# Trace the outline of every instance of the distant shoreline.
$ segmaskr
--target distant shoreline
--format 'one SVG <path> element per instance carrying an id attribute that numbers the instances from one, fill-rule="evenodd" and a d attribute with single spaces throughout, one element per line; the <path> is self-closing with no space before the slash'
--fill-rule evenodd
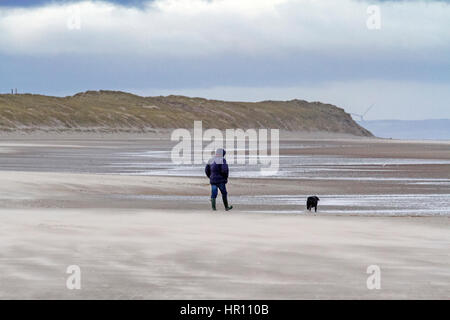
<path id="1" fill-rule="evenodd" d="M 80 138 L 93 139 L 106 137 L 108 138 L 127 139 L 125 138 L 146 139 L 169 140 L 172 131 L 179 128 L 175 128 L 173 129 L 154 129 L 145 132 L 139 131 L 105 131 L 83 130 L 65 130 L 61 131 L 53 130 L 14 130 L 4 131 L 0 130 L 0 139 L 42 139 L 65 139 Z M 341 133 L 334 133 L 319 131 L 290 131 L 280 130 L 280 140 L 312 139 L 317 140 L 354 139 L 358 140 L 367 139 L 371 141 L 378 140 L 380 139 L 376 137 L 364 137 Z"/>
<path id="2" fill-rule="evenodd" d="M 81 139 L 115 139 L 119 140 L 126 139 L 134 139 L 139 140 L 143 139 L 154 140 L 170 140 L 170 135 L 173 129 L 156 129 L 146 132 L 108 131 L 101 132 L 97 131 L 89 130 L 84 131 L 80 130 L 66 130 L 62 131 L 50 130 L 38 130 L 28 131 L 18 130 L 0 131 L 0 140 L 35 140 L 44 139 L 48 140 Z M 285 141 L 302 139 L 303 140 L 350 140 L 362 141 L 366 140 L 372 142 L 414 143 L 441 144 L 450 144 L 450 139 L 445 139 L 441 140 L 435 139 L 396 139 L 377 137 L 364 137 L 341 133 L 335 133 L 316 131 L 317 132 L 295 131 L 288 131 L 280 130 L 280 140 Z"/>

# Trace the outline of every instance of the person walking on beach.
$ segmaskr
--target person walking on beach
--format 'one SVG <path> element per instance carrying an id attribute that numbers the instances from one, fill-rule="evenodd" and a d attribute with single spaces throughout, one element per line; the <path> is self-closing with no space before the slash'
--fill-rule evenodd
<path id="1" fill-rule="evenodd" d="M 225 208 L 226 212 L 230 210 L 234 207 L 228 205 L 226 185 L 228 181 L 229 170 L 225 158 L 226 150 L 220 148 L 215 151 L 215 156 L 209 160 L 205 168 L 205 172 L 206 176 L 210 179 L 211 189 L 211 200 L 212 210 L 216 211 L 216 199 L 218 194 L 218 190 L 220 190 Z"/>

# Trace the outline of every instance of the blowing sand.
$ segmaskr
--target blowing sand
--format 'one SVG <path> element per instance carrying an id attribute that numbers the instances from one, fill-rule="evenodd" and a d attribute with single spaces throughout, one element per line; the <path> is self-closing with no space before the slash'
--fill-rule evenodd
<path id="1" fill-rule="evenodd" d="M 21 210 L 0 210 L 2 240 L 0 246 L 2 268 L 0 298 L 86 299 L 122 298 L 179 299 L 259 299 L 374 298 L 448 298 L 450 293 L 450 260 L 448 252 L 450 240 L 448 219 L 436 218 L 388 218 L 281 216 L 263 214 L 223 213 L 216 214 L 181 211 L 106 209 L 90 210 Z M 80 266 L 82 273 L 82 290 L 66 290 L 66 267 L 74 264 Z M 373 263 L 381 267 L 381 290 L 368 290 L 366 286 L 366 268 Z"/>
<path id="2" fill-rule="evenodd" d="M 37 141 L 9 139 L 0 145 L 7 148 L 0 163 L 5 170 L 0 171 L 0 299 L 34 299 L 191 299 L 411 299 L 448 299 L 450 295 L 450 222 L 445 210 L 438 216 L 390 216 L 333 215 L 321 210 L 315 215 L 296 205 L 283 215 L 277 203 L 237 205 L 230 213 L 223 211 L 221 201 L 215 214 L 208 207 L 209 186 L 203 177 L 134 175 L 96 172 L 88 161 L 100 161 L 100 150 L 128 150 L 133 142 L 122 141 L 66 139 Z M 382 181 L 275 179 L 236 178 L 230 181 L 230 193 L 236 197 L 311 194 L 375 194 L 402 193 L 426 195 L 450 193 L 447 185 L 429 183 L 415 185 L 406 190 L 385 177 L 397 174 L 429 179 L 448 178 L 448 164 L 416 165 L 408 163 L 389 173 L 383 172 Z M 391 149 L 392 142 L 377 142 L 370 142 L 369 152 L 384 157 L 411 157 L 422 149 L 427 159 L 449 160 L 449 151 L 445 144 L 412 144 L 400 143 Z M 68 265 L 78 265 L 81 269 L 81 290 L 67 290 L 66 284 Z M 381 290 L 369 290 L 366 285 L 368 265 L 378 265 L 381 270 Z M 360 141 L 340 141 L 346 145 L 353 145 L 345 152 L 359 155 L 367 145 Z M 64 159 L 65 166 L 58 162 L 61 148 L 68 157 Z M 336 155 L 340 148 L 331 146 L 330 154 Z M 74 155 L 81 154 L 89 160 L 84 163 Z M 315 153 L 312 149 L 302 149 L 302 154 Z M 330 141 L 315 141 L 320 144 L 333 145 Z M 93 146 L 97 153 L 88 153 Z M 261 208 L 268 213 L 257 213 Z"/>

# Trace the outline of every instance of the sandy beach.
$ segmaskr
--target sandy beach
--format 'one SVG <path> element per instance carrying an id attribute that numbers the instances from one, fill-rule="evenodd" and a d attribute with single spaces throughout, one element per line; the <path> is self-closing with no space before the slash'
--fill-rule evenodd
<path id="1" fill-rule="evenodd" d="M 450 144 L 446 142 L 401 142 L 390 140 L 317 137 L 285 137 L 280 150 L 281 164 L 279 177 L 258 177 L 253 170 L 230 166 L 229 194 L 235 209 L 225 213 L 220 200 L 216 214 L 209 210 L 209 183 L 202 175 L 202 168 L 188 168 L 180 171 L 164 159 L 171 145 L 164 137 L 105 135 L 61 136 L 50 134 L 39 137 L 23 135 L 3 135 L 0 140 L 0 230 L 0 299 L 7 299 L 300 299 L 447 299 L 450 295 Z M 68 265 L 79 265 L 82 273 L 82 290 L 67 290 L 66 284 Z M 381 270 L 381 290 L 369 290 L 366 285 L 368 265 L 378 265 Z M 321 196 L 318 214 L 310 213 L 304 208 L 305 196 L 314 194 Z"/>

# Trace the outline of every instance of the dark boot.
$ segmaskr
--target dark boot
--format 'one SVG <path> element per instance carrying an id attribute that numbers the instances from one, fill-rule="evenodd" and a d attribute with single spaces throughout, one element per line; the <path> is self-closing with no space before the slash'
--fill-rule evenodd
<path id="1" fill-rule="evenodd" d="M 211 202 L 212 210 L 215 211 L 216 211 L 216 199 L 215 198 L 211 198 Z"/>
<path id="2" fill-rule="evenodd" d="M 234 206 L 229 206 L 228 204 L 227 195 L 222 195 L 223 202 L 225 207 L 225 210 L 228 211 L 232 209 L 233 207 Z"/>

